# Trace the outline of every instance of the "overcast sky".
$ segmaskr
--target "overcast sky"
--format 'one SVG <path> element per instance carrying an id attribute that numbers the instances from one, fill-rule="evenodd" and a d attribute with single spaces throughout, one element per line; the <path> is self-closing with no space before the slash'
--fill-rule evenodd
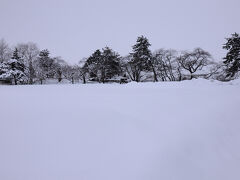
<path id="1" fill-rule="evenodd" d="M 53 56 L 61 56 L 67 61 L 73 63 L 78 62 L 81 58 L 89 56 L 94 50 L 108 46 L 123 55 L 128 54 L 131 50 L 131 46 L 135 43 L 136 39 L 139 35 L 145 35 L 150 41 L 152 50 L 163 48 L 170 48 L 180 50 L 190 50 L 196 47 L 200 47 L 210 52 L 217 61 L 223 57 L 225 52 L 222 48 L 222 44 L 225 42 L 224 38 L 235 32 L 240 32 L 240 0 L 143 0 L 41 0 L 0 0 L 0 38 L 4 38 L 11 46 L 17 43 L 31 41 L 37 43 L 41 49 L 48 48 Z"/>

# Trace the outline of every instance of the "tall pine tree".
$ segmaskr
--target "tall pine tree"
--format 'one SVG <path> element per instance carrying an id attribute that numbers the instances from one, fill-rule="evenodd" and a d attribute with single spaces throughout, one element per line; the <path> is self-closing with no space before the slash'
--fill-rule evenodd
<path id="1" fill-rule="evenodd" d="M 145 70 L 149 70 L 150 68 L 149 64 L 151 59 L 151 52 L 149 49 L 149 48 L 151 45 L 146 37 L 142 36 L 141 36 L 137 38 L 137 42 L 136 43 L 133 47 L 133 53 L 129 54 L 133 57 L 129 63 L 131 67 L 132 76 L 134 77 L 133 79 L 138 82 L 140 81 L 141 76 L 141 72 Z"/>
<path id="2" fill-rule="evenodd" d="M 102 59 L 103 57 L 102 61 L 104 68 L 104 72 L 102 73 L 104 73 L 102 81 L 104 82 L 105 78 L 109 78 L 109 79 L 116 75 L 119 75 L 120 71 L 119 54 L 115 52 L 111 49 L 109 47 L 105 47 L 103 50 L 102 55 Z"/>
<path id="3" fill-rule="evenodd" d="M 235 33 L 231 35 L 233 36 L 232 37 L 225 39 L 228 41 L 224 44 L 223 48 L 227 50 L 228 50 L 226 57 L 224 57 L 225 61 L 223 62 L 226 64 L 227 68 L 227 76 L 234 77 L 236 73 L 240 70 L 240 39 L 239 34 Z"/>
<path id="4" fill-rule="evenodd" d="M 1 78 L 13 79 L 15 85 L 17 85 L 20 81 L 20 83 L 24 83 L 27 79 L 25 73 L 24 74 L 25 68 L 25 66 L 23 61 L 19 55 L 18 50 L 16 47 L 13 53 L 12 59 L 9 60 L 1 65 L 1 72 L 2 70 L 0 77 Z"/>
<path id="5" fill-rule="evenodd" d="M 52 58 L 50 58 L 49 54 L 50 54 L 48 50 L 46 49 L 44 50 L 43 50 L 40 52 L 38 61 L 39 67 L 40 68 L 42 73 L 45 77 L 46 78 L 52 77 L 54 74 L 53 67 L 54 63 L 54 59 Z"/>
<path id="6" fill-rule="evenodd" d="M 101 69 L 101 65 L 102 53 L 98 48 L 87 60 L 85 63 L 83 68 L 88 72 L 90 77 L 93 78 L 97 78 L 98 81 L 100 81 L 100 77 L 98 76 L 99 72 L 98 74 L 99 69 Z"/>

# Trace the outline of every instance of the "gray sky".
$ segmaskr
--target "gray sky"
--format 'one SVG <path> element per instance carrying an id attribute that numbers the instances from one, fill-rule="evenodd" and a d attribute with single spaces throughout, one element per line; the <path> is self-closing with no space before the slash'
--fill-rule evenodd
<path id="1" fill-rule="evenodd" d="M 84 57 L 88 56 L 95 50 L 102 47 L 109 46 L 122 55 L 127 55 L 131 50 L 131 46 L 135 43 L 137 36 L 142 35 L 148 37 L 152 45 L 151 49 L 154 50 L 161 48 L 171 48 L 179 50 L 190 50 L 196 47 L 200 47 L 210 52 L 217 61 L 224 56 L 225 51 L 221 49 L 224 42 L 224 38 L 235 32 L 240 32 L 240 0 L 163 0 L 111 0 L 0 0 L 0 38 L 3 38 L 12 45 L 18 43 L 31 41 L 37 43 L 41 49 L 48 48 L 53 56 L 61 56 L 68 62 L 74 63 Z"/>

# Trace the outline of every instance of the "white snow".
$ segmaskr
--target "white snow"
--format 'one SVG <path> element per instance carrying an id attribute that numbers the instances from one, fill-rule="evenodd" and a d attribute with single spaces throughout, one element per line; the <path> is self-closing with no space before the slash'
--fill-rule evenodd
<path id="1" fill-rule="evenodd" d="M 0 180 L 7 180 L 240 180 L 240 85 L 239 81 L 225 83 L 203 80 L 191 80 L 193 81 L 157 83 L 132 83 L 123 85 L 113 84 L 44 85 L 22 86 L 0 86 Z"/>

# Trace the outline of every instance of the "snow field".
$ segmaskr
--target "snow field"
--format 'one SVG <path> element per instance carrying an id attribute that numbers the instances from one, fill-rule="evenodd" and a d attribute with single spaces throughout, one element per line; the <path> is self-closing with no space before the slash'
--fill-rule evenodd
<path id="1" fill-rule="evenodd" d="M 212 82 L 205 80 L 193 80 L 193 81 L 157 83 L 133 83 L 122 85 L 115 84 L 57 85 L 13 86 L 0 86 L 0 179 L 5 180 L 146 180 L 157 180 L 161 179 L 170 180 L 240 180 L 240 116 L 239 112 L 240 98 L 240 83 L 236 82 L 228 83 Z"/>

